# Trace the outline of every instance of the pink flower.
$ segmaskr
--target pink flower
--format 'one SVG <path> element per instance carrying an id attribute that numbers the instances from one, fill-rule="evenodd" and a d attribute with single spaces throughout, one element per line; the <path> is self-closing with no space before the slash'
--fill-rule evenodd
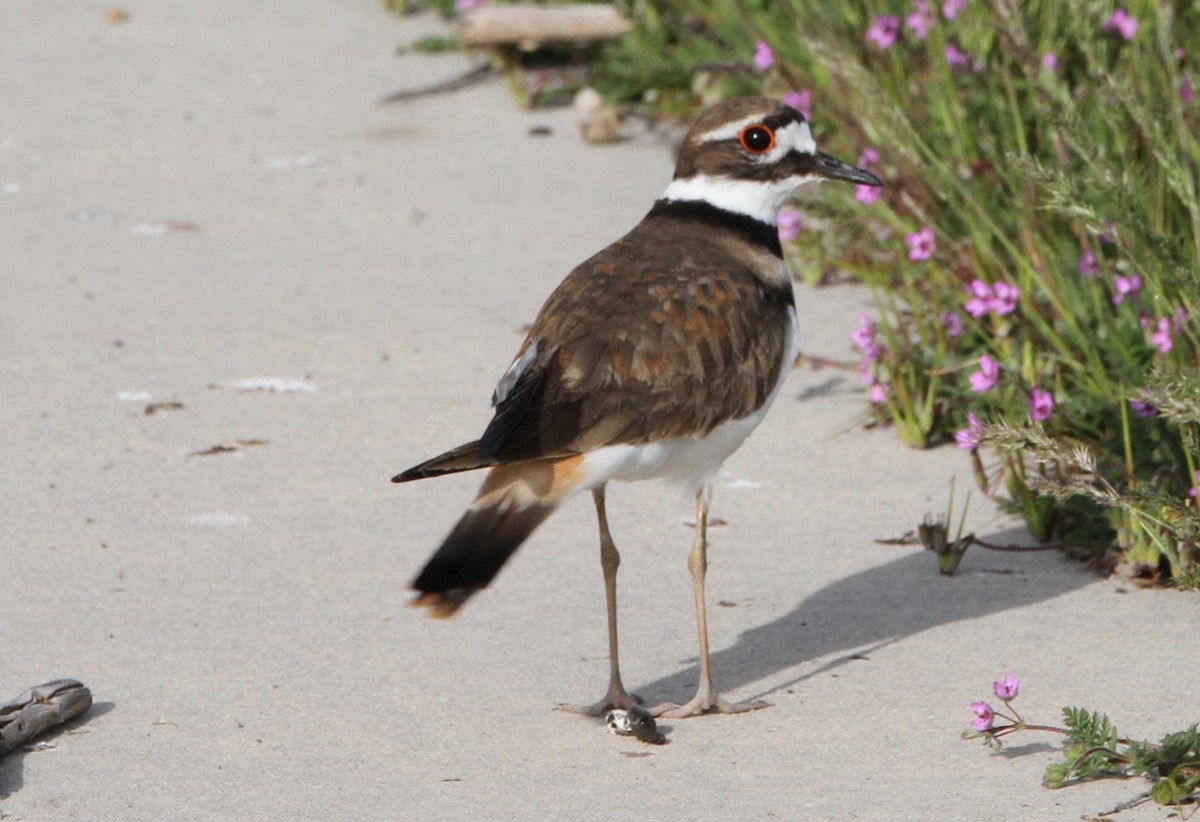
<path id="1" fill-rule="evenodd" d="M 1193 103 L 1196 99 L 1196 93 L 1190 75 L 1185 74 L 1181 80 L 1178 92 L 1181 101 L 1187 103 Z"/>
<path id="2" fill-rule="evenodd" d="M 972 297 L 965 303 L 964 308 L 969 315 L 975 318 L 981 317 L 989 312 L 993 295 L 991 286 L 982 280 L 976 279 L 967 288 Z"/>
<path id="3" fill-rule="evenodd" d="M 994 716 L 992 708 L 985 702 L 978 701 L 971 703 L 971 709 L 975 714 L 975 718 L 971 721 L 976 730 L 980 732 L 986 731 L 992 727 Z"/>
<path id="4" fill-rule="evenodd" d="M 928 0 L 913 0 L 913 11 L 905 20 L 905 26 L 912 31 L 917 39 L 924 40 L 935 23 L 934 18 L 931 13 Z"/>
<path id="5" fill-rule="evenodd" d="M 858 327 L 849 335 L 852 343 L 863 355 L 863 376 L 864 382 L 871 383 L 874 378 L 870 375 L 869 366 L 882 356 L 883 349 L 878 341 L 876 325 L 867 314 L 860 314 L 858 320 Z"/>
<path id="6" fill-rule="evenodd" d="M 999 317 L 1008 314 L 1015 310 L 1019 296 L 1019 289 L 1016 285 L 1001 281 L 997 281 L 993 286 L 993 297 L 991 308 Z"/>
<path id="7" fill-rule="evenodd" d="M 768 44 L 764 41 L 759 40 L 756 44 L 755 52 L 753 56 L 753 64 L 761 71 L 765 71 L 773 65 L 775 60 L 774 53 Z"/>
<path id="8" fill-rule="evenodd" d="M 954 339 L 962 335 L 964 329 L 964 325 L 962 320 L 956 312 L 944 312 L 939 318 L 948 338 Z"/>
<path id="9" fill-rule="evenodd" d="M 1077 264 L 1078 273 L 1082 276 L 1090 277 L 1099 273 L 1099 267 L 1097 264 L 1095 255 L 1090 249 L 1084 248 Z"/>
<path id="10" fill-rule="evenodd" d="M 777 217 L 778 234 L 781 242 L 790 242 L 795 240 L 799 233 L 802 226 L 802 216 L 800 211 L 791 207 L 785 207 L 778 212 Z"/>
<path id="11" fill-rule="evenodd" d="M 1052 52 L 1045 52 L 1041 59 L 1041 68 L 1046 71 L 1052 73 L 1056 71 L 1058 63 L 1056 54 Z"/>
<path id="12" fill-rule="evenodd" d="M 859 351 L 866 352 L 874 343 L 876 332 L 876 328 L 875 324 L 868 314 L 863 313 L 858 316 L 858 325 L 854 331 L 850 333 L 850 339 L 853 344 Z"/>
<path id="13" fill-rule="evenodd" d="M 946 44 L 944 51 L 944 58 L 951 69 L 956 71 L 964 69 L 968 67 L 970 62 L 967 55 L 951 44 Z"/>
<path id="14" fill-rule="evenodd" d="M 455 0 L 454 8 L 457 13 L 461 13 L 468 10 L 481 7 L 486 5 L 487 0 Z"/>
<path id="15" fill-rule="evenodd" d="M 1139 23 L 1137 19 L 1129 15 L 1124 8 L 1118 7 L 1103 25 L 1103 30 L 1109 32 L 1116 32 L 1126 41 L 1132 40 L 1138 29 Z"/>
<path id="16" fill-rule="evenodd" d="M 878 187 L 862 185 L 855 185 L 855 199 L 862 204 L 871 204 L 880 198 L 882 194 L 882 188 Z M 870 168 L 878 164 L 881 157 L 875 149 L 867 147 L 859 154 L 858 165 L 863 168 Z"/>
<path id="17" fill-rule="evenodd" d="M 878 382 L 874 382 L 871 387 L 868 395 L 871 403 L 877 405 L 881 405 L 886 403 L 889 395 L 889 390 L 885 384 Z"/>
<path id="18" fill-rule="evenodd" d="M 992 286 L 981 280 L 976 279 L 967 287 L 971 297 L 964 305 L 965 310 L 973 317 L 978 318 L 989 312 L 1002 316 L 1013 312 L 1016 308 L 1020 292 L 1016 285 L 1002 281 L 998 281 Z"/>
<path id="19" fill-rule="evenodd" d="M 944 0 L 942 7 L 942 12 L 945 18 L 950 21 L 954 20 L 959 12 L 966 4 L 966 0 Z"/>
<path id="20" fill-rule="evenodd" d="M 1020 681 L 1016 677 L 1011 674 L 1005 674 L 1002 681 L 994 681 L 993 686 L 993 690 L 996 696 L 1006 702 L 1016 697 L 1019 691 Z"/>
<path id="21" fill-rule="evenodd" d="M 1156 331 L 1150 335 L 1150 341 L 1160 352 L 1165 353 L 1169 352 L 1173 348 L 1173 343 L 1171 327 L 1171 320 L 1167 317 L 1160 317 L 1157 322 Z"/>
<path id="22" fill-rule="evenodd" d="M 995 386 L 999 375 L 999 364 L 992 358 L 985 354 L 980 357 L 978 371 L 972 373 L 969 378 L 971 390 L 977 393 L 985 393 Z"/>
<path id="23" fill-rule="evenodd" d="M 978 448 L 981 438 L 984 433 L 984 426 L 977 416 L 968 411 L 967 416 L 968 427 L 957 431 L 955 437 L 958 448 L 966 450 L 973 450 Z"/>
<path id="24" fill-rule="evenodd" d="M 882 188 L 875 186 L 854 186 L 854 198 L 864 205 L 869 205 L 884 195 Z M 870 168 L 880 161 L 880 153 L 874 149 L 863 149 L 862 154 L 858 155 L 858 163 L 860 167 Z"/>
<path id="25" fill-rule="evenodd" d="M 1030 406 L 1029 417 L 1032 421 L 1042 421 L 1050 417 L 1053 411 L 1055 405 L 1053 395 L 1049 392 L 1035 386 L 1030 394 L 1029 403 Z"/>
<path id="26" fill-rule="evenodd" d="M 1193 480 L 1193 487 L 1189 491 L 1189 497 L 1197 497 L 1198 493 L 1197 489 L 1200 488 L 1200 470 L 1194 471 Z"/>
<path id="27" fill-rule="evenodd" d="M 1157 407 L 1150 403 L 1143 400 L 1130 399 L 1129 402 L 1130 409 L 1140 418 L 1152 418 L 1158 415 L 1159 411 Z"/>
<path id="28" fill-rule="evenodd" d="M 924 227 L 915 232 L 909 234 L 906 238 L 909 249 L 907 257 L 911 261 L 922 261 L 931 258 L 936 249 L 936 238 L 932 229 L 928 227 Z"/>
<path id="29" fill-rule="evenodd" d="M 798 111 L 804 116 L 806 120 L 811 119 L 812 92 L 808 89 L 804 89 L 799 91 L 789 91 L 784 94 L 782 98 L 783 103 Z"/>
<path id="30" fill-rule="evenodd" d="M 1129 277 L 1117 276 L 1114 279 L 1115 292 L 1112 298 L 1113 305 L 1118 305 L 1124 302 L 1126 298 L 1135 299 L 1140 292 L 1142 282 L 1140 276 L 1135 274 Z"/>
<path id="31" fill-rule="evenodd" d="M 866 35 L 867 41 L 874 44 L 881 50 L 886 50 L 897 42 L 900 29 L 900 22 L 897 17 L 886 15 L 877 15 L 868 29 Z"/>

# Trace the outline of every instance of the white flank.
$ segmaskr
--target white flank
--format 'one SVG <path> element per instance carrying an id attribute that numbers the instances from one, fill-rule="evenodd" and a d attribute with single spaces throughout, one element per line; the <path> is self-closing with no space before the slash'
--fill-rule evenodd
<path id="1" fill-rule="evenodd" d="M 820 180 L 815 176 L 792 177 L 775 181 L 732 180 L 727 178 L 698 175 L 690 178 L 673 180 L 663 193 L 663 199 L 677 201 L 701 201 L 727 211 L 748 216 L 771 225 L 776 225 L 776 214 L 792 193 L 803 184 Z"/>

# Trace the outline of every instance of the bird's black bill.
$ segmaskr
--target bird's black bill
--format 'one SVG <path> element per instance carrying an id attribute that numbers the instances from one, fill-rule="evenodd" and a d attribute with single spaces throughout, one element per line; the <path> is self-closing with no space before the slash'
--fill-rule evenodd
<path id="1" fill-rule="evenodd" d="M 825 153 L 818 153 L 816 165 L 814 170 L 817 175 L 833 180 L 841 180 L 858 184 L 878 187 L 882 187 L 883 183 L 876 175 L 866 170 L 841 161 Z"/>

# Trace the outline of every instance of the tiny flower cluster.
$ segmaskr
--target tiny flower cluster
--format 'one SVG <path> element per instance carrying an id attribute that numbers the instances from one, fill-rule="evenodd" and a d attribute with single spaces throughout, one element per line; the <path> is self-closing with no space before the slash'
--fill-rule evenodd
<path id="1" fill-rule="evenodd" d="M 801 212 L 793 207 L 785 207 L 779 211 L 776 218 L 779 238 L 783 242 L 793 242 L 798 236 L 803 224 Z"/>
<path id="2" fill-rule="evenodd" d="M 809 89 L 803 89 L 799 91 L 788 91 L 782 97 L 782 102 L 791 107 L 797 110 L 804 116 L 806 120 L 811 119 L 812 94 Z"/>
<path id="3" fill-rule="evenodd" d="M 908 256 L 909 261 L 923 261 L 931 258 L 937 248 L 936 236 L 931 228 L 925 227 L 907 235 L 906 240 L 909 247 Z"/>
<path id="4" fill-rule="evenodd" d="M 1015 718 L 1009 717 L 993 709 L 989 703 L 982 701 L 975 701 L 971 703 L 970 707 L 975 716 L 970 722 L 978 733 L 984 733 L 993 730 L 996 716 L 1011 720 L 1015 726 L 1022 721 L 1010 703 L 1019 695 L 1020 680 L 1011 674 L 1005 674 L 1002 680 L 994 681 L 993 686 L 993 692 L 995 696 L 1004 702 L 1006 709 L 1011 710 Z"/>
<path id="5" fill-rule="evenodd" d="M 1186 310 L 1180 306 L 1176 311 L 1173 317 L 1161 316 L 1152 320 L 1149 315 L 1143 314 L 1140 319 L 1141 327 L 1146 330 L 1154 329 L 1149 335 L 1149 342 L 1163 354 L 1170 352 L 1174 346 L 1174 335 L 1180 332 L 1188 315 Z"/>
<path id="6" fill-rule="evenodd" d="M 1020 294 L 1019 287 L 1001 280 L 991 285 L 977 278 L 968 287 L 971 298 L 964 304 L 964 308 L 969 315 L 975 318 L 979 318 L 990 312 L 998 316 L 1007 315 L 1015 310 Z"/>
<path id="7" fill-rule="evenodd" d="M 1114 294 L 1112 298 L 1113 305 L 1119 305 L 1127 299 L 1136 299 L 1140 292 L 1142 287 L 1142 280 L 1140 275 L 1135 274 L 1130 276 L 1117 275 L 1114 279 Z"/>
<path id="8" fill-rule="evenodd" d="M 985 354 L 979 358 L 979 370 L 971 374 L 969 378 L 969 382 L 972 392 L 983 393 L 990 391 L 997 383 L 1000 371 L 999 363 L 989 355 Z"/>
<path id="9" fill-rule="evenodd" d="M 1131 41 L 1139 28 L 1139 21 L 1128 13 L 1124 8 L 1118 7 L 1105 22 L 1102 27 L 1104 31 L 1118 34 L 1124 41 Z"/>
<path id="10" fill-rule="evenodd" d="M 775 60 L 774 52 L 767 42 L 759 40 L 756 44 L 755 52 L 752 59 L 755 66 L 761 71 L 766 71 L 774 64 Z"/>
<path id="11" fill-rule="evenodd" d="M 851 342 L 862 355 L 860 363 L 860 375 L 864 383 L 869 386 L 869 398 L 872 403 L 878 405 L 885 403 L 889 395 L 887 384 L 879 380 L 875 372 L 875 365 L 885 351 L 884 345 L 879 341 L 876 325 L 867 314 L 861 314 L 858 319 L 858 325 L 850 335 Z"/>
<path id="12" fill-rule="evenodd" d="M 865 204 L 872 204 L 882 196 L 882 187 L 863 185 L 855 185 L 855 197 L 858 202 Z M 881 158 L 875 149 L 869 147 L 863 149 L 858 158 L 858 166 L 868 170 L 878 165 Z"/>

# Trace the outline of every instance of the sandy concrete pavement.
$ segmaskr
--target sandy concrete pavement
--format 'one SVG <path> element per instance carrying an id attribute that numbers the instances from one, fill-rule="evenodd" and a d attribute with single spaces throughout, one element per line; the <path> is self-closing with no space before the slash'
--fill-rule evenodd
<path id="1" fill-rule="evenodd" d="M 441 624 L 405 608 L 407 583 L 470 498 L 477 476 L 393 487 L 391 473 L 478 434 L 487 418 L 486 399 L 545 295 L 572 266 L 634 225 L 669 180 L 671 149 L 650 137 L 600 149 L 580 143 L 571 111 L 520 112 L 500 82 L 400 106 L 375 107 L 380 96 L 462 71 L 463 55 L 395 57 L 394 48 L 442 24 L 386 15 L 374 0 L 125 0 L 128 22 L 106 23 L 111 2 L 10 0 L 0 6 L 0 432 L 1 699 L 53 677 L 77 677 L 92 687 L 97 705 L 49 748 L 0 759 L 0 818 L 9 819 L 908 819 L 1078 819 L 1136 795 L 1142 783 L 1106 781 L 1052 793 L 1039 786 L 1051 740 L 1028 736 L 1000 755 L 958 738 L 975 700 L 1006 670 L 1025 680 L 1021 702 L 1030 720 L 1054 721 L 1065 703 L 1106 709 L 1127 734 L 1153 736 L 1198 719 L 1200 639 L 1196 596 L 1126 588 L 1055 554 L 969 553 L 957 578 L 938 577 L 932 557 L 915 548 L 877 545 L 944 507 L 951 476 L 969 488 L 967 461 L 952 448 L 917 453 L 888 433 L 855 428 L 863 393 L 853 373 L 797 371 L 761 429 L 731 461 L 716 490 L 710 582 L 715 679 L 733 698 L 767 698 L 768 711 L 668 723 L 670 745 L 649 748 L 552 706 L 599 697 L 606 677 L 603 601 L 592 510 L 583 498 L 552 518 L 458 620 Z M 609 513 L 622 554 L 621 613 L 625 682 L 650 701 L 688 698 L 697 676 L 687 556 L 690 501 L 653 483 L 610 490 Z M 797 295 L 807 353 L 847 358 L 846 334 L 869 301 L 861 289 L 840 287 Z M 976 498 L 967 526 L 996 541 L 1022 538 L 1017 522 Z M 1142 807 L 1120 819 L 1159 819 L 1164 812 Z M 281 392 L 238 390 L 268 378 Z"/>

